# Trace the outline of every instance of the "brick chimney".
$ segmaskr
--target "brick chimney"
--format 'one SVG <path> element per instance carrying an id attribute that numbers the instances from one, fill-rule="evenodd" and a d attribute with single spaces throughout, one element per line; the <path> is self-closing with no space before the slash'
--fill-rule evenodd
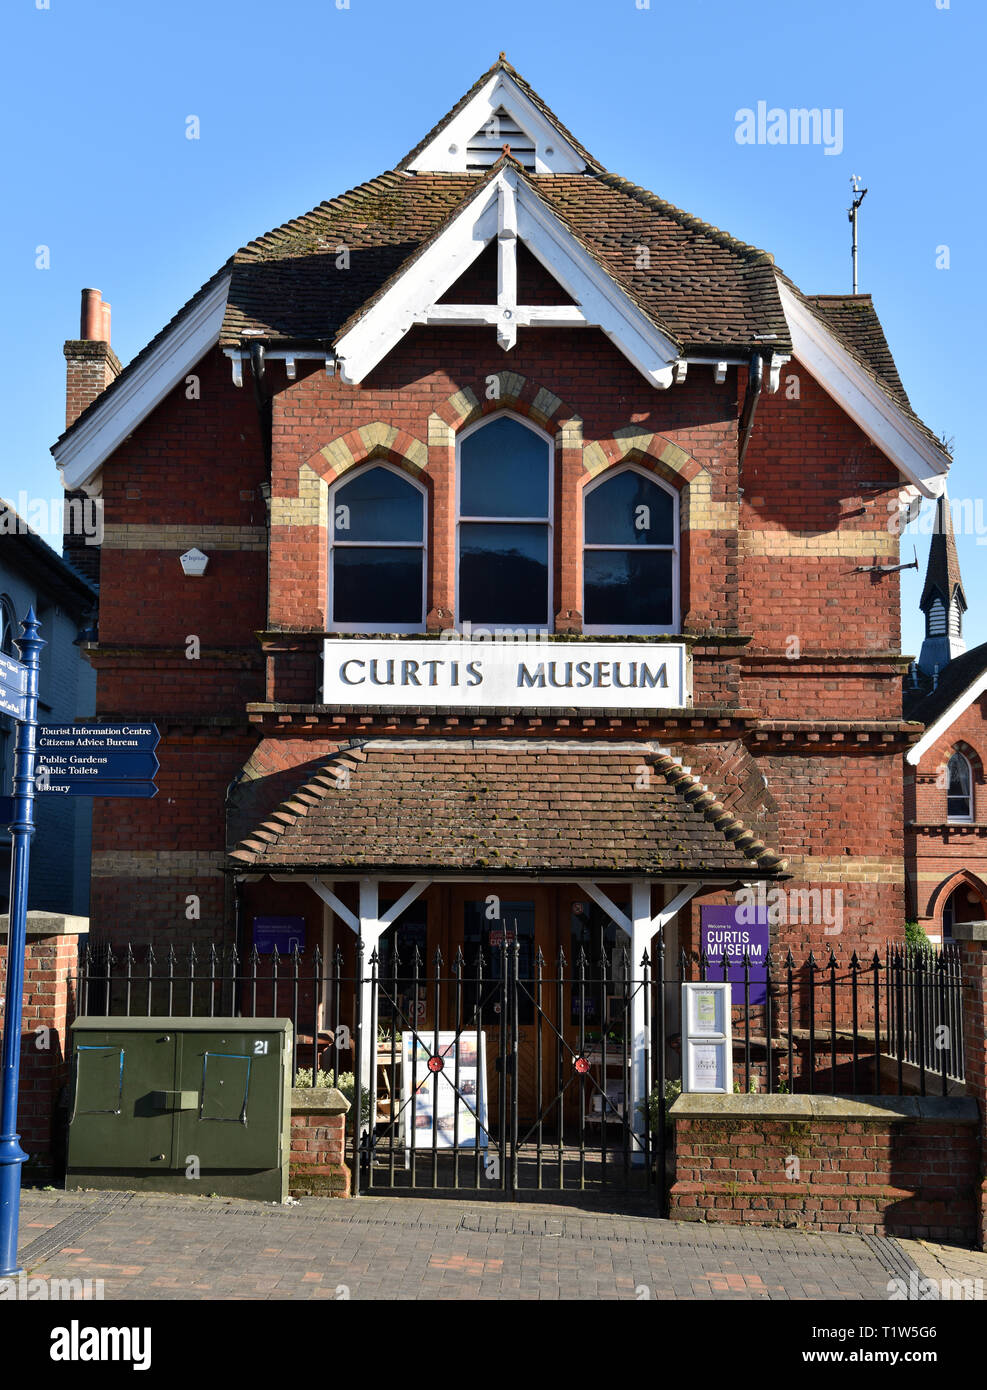
<path id="1" fill-rule="evenodd" d="M 64 342 L 64 352 L 67 366 L 66 389 L 66 428 L 70 427 L 82 413 L 120 373 L 121 365 L 110 344 L 110 305 L 103 302 L 100 289 L 85 288 L 81 296 L 80 338 Z M 87 542 L 92 540 L 93 525 L 88 524 L 89 535 L 70 524 L 73 519 L 85 518 L 91 523 L 95 503 L 82 492 L 66 492 L 66 501 L 77 505 L 67 507 L 63 543 L 63 556 L 92 583 L 98 585 L 100 552 L 99 546 Z"/>
<path id="2" fill-rule="evenodd" d="M 84 410 L 121 372 L 121 364 L 110 346 L 110 305 L 102 301 L 100 289 L 82 289 L 81 306 L 80 338 L 64 342 L 64 353 L 67 365 L 66 402 L 66 428 L 70 427 Z"/>

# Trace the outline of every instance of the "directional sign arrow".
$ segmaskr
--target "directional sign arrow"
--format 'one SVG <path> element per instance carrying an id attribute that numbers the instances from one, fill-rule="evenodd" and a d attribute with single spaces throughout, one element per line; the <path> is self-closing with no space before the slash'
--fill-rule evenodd
<path id="1" fill-rule="evenodd" d="M 153 752 L 161 739 L 155 724 L 135 724 L 71 725 L 65 726 L 47 725 L 39 727 L 37 742 L 39 755 L 62 753 L 124 753 Z"/>
<path id="2" fill-rule="evenodd" d="M 50 781 L 47 787 L 37 787 L 37 795 L 51 795 L 55 794 L 73 796 L 106 797 L 131 797 L 149 799 L 157 794 L 158 788 L 151 782 L 102 781 L 96 777 L 86 782 L 67 781 L 63 779 L 58 781 Z"/>
<path id="3" fill-rule="evenodd" d="M 49 780 L 80 782 L 101 780 L 124 781 L 131 780 L 140 781 L 153 780 L 161 765 L 153 752 L 112 752 L 83 750 L 70 752 L 43 750 L 38 757 L 37 773 L 47 772 Z"/>
<path id="4" fill-rule="evenodd" d="M 27 668 L 15 659 L 7 655 L 0 653 L 0 683 L 16 694 L 25 694 L 27 687 Z"/>

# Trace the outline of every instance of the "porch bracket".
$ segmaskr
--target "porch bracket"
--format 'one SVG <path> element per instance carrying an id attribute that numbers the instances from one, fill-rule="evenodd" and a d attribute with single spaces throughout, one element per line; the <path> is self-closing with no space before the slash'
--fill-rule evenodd
<path id="1" fill-rule="evenodd" d="M 359 934 L 360 926 L 359 918 L 347 907 L 329 887 L 323 879 L 310 875 L 302 880 L 315 892 L 354 933 Z M 292 876 L 283 875 L 274 875 L 275 881 L 299 881 Z"/>
<path id="2" fill-rule="evenodd" d="M 629 935 L 633 936 L 631 921 L 625 913 L 613 903 L 609 897 L 595 884 L 587 880 L 577 880 L 577 885 L 579 889 L 592 899 L 603 911 L 607 913 L 618 926 Z"/>

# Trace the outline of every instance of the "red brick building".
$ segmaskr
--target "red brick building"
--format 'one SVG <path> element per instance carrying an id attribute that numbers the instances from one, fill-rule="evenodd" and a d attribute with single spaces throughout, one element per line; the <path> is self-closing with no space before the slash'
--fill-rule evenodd
<path id="1" fill-rule="evenodd" d="M 357 929 L 369 947 L 393 932 L 396 904 L 407 941 L 452 955 L 491 938 L 483 904 L 502 895 L 529 950 L 572 950 L 586 921 L 637 951 L 663 929 L 669 950 L 697 947 L 698 904 L 730 901 L 743 882 L 785 887 L 772 935 L 778 949 L 870 951 L 903 930 L 902 755 L 916 735 L 902 718 L 897 562 L 899 507 L 942 491 L 950 460 L 911 408 L 869 296 L 805 295 L 761 252 L 603 168 L 502 57 L 395 167 L 245 245 L 76 417 L 53 449 L 67 488 L 98 490 L 106 507 L 96 664 L 100 718 L 155 721 L 162 732 L 157 799 L 95 803 L 92 929 L 122 940 L 250 944 L 257 916 L 303 918 L 304 942 L 351 953 Z M 840 891 L 838 921 L 811 906 Z"/>
<path id="2" fill-rule="evenodd" d="M 967 651 L 962 633 L 965 597 L 948 498 L 943 494 L 939 501 L 921 602 L 927 628 L 921 653 L 905 685 L 905 716 L 926 726 L 922 737 L 907 753 L 905 767 L 905 843 L 909 917 L 919 921 L 933 941 L 951 940 L 955 923 L 987 919 L 987 805 L 983 759 L 987 754 L 987 643 Z"/>

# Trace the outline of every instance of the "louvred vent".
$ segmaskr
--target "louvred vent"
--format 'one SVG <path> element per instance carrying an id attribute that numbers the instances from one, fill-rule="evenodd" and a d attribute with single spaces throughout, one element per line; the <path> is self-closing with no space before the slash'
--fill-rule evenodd
<path id="1" fill-rule="evenodd" d="M 467 145 L 467 170 L 472 171 L 482 171 L 491 167 L 501 155 L 505 144 L 509 145 L 512 157 L 526 170 L 535 172 L 535 148 L 533 140 L 522 130 L 514 118 L 501 106 L 476 133 Z"/>

